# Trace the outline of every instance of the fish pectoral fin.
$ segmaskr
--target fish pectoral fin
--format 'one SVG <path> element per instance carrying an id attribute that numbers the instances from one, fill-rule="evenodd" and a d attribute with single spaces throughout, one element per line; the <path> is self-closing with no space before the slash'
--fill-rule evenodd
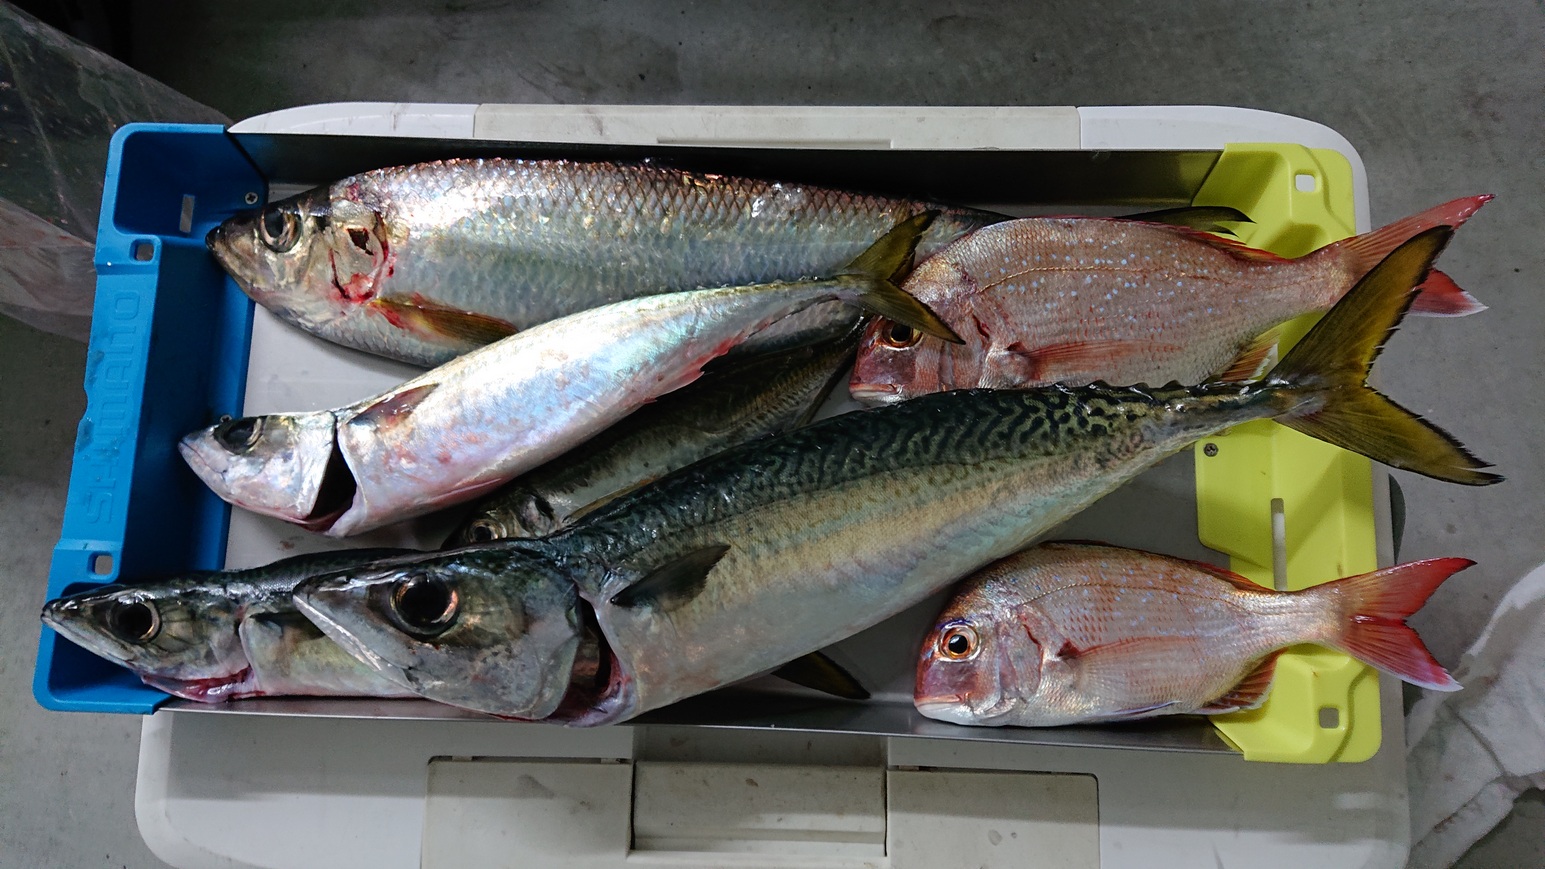
<path id="1" fill-rule="evenodd" d="M 1234 235 L 1233 231 L 1221 223 L 1254 223 L 1247 215 L 1235 208 L 1224 206 L 1186 206 L 1145 212 L 1125 216 L 1120 220 L 1148 222 L 1187 228 L 1207 232 Z"/>
<path id="2" fill-rule="evenodd" d="M 369 303 L 396 327 L 424 334 L 452 338 L 476 345 L 485 345 L 515 334 L 518 330 L 514 325 L 501 319 L 444 305 L 415 294 L 406 300 L 388 297 L 377 297 Z"/>
<path id="3" fill-rule="evenodd" d="M 871 696 L 869 691 L 848 671 L 824 653 L 818 651 L 798 658 L 773 671 L 773 675 L 788 682 L 838 697 L 853 700 L 866 700 Z"/>
<path id="4" fill-rule="evenodd" d="M 1071 342 L 1030 347 L 1018 341 L 1003 348 L 1024 368 L 1023 375 L 1026 380 L 1051 383 L 1087 376 L 1087 372 L 1106 371 L 1116 362 L 1143 353 L 1158 355 L 1174 353 L 1181 348 L 1144 341 L 1109 339 Z"/>
<path id="5" fill-rule="evenodd" d="M 1215 714 L 1254 709 L 1263 703 L 1273 682 L 1278 653 L 1273 653 L 1232 689 L 1206 706 L 1196 710 L 1201 714 Z"/>
<path id="6" fill-rule="evenodd" d="M 358 412 L 349 420 L 350 424 L 363 423 L 378 427 L 388 426 L 400 421 L 409 414 L 438 387 L 439 383 L 427 383 L 398 392 L 393 392 Z"/>
<path id="7" fill-rule="evenodd" d="M 1233 361 L 1214 379 L 1219 382 L 1230 383 L 1239 383 L 1257 380 L 1276 363 L 1276 352 L 1281 333 L 1280 327 L 1275 327 L 1262 334 L 1243 347 Z"/>
<path id="8" fill-rule="evenodd" d="M 730 545 L 718 544 L 694 551 L 654 570 L 644 577 L 613 595 L 609 600 L 612 605 L 629 608 L 647 606 L 666 611 L 674 609 L 692 600 L 704 589 L 709 573 L 730 549 Z"/>

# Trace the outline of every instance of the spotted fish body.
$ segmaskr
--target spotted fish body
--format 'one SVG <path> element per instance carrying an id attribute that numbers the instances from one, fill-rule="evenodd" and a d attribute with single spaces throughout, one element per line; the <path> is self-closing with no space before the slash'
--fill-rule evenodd
<path id="1" fill-rule="evenodd" d="M 941 214 L 921 240 L 921 256 L 972 229 L 1002 219 L 1001 215 L 815 187 L 683 171 L 656 165 L 486 158 L 450 160 L 370 171 L 230 219 L 211 233 L 207 245 L 245 293 L 282 318 L 329 341 L 416 364 L 433 366 L 505 335 L 587 309 L 647 295 L 709 287 L 790 281 L 833 274 L 899 221 L 927 209 Z M 853 312 L 829 304 L 807 317 L 813 329 Z"/>
<path id="2" fill-rule="evenodd" d="M 952 346 L 879 320 L 870 325 L 861 344 L 850 388 L 855 398 L 879 404 L 949 389 L 1026 387 L 1055 383 L 1198 383 L 1235 365 L 1235 376 L 1249 376 L 1267 368 L 1270 335 L 1249 355 L 1251 343 L 1286 320 L 1329 308 L 1393 246 L 1425 228 L 1460 225 L 1491 197 L 1478 196 L 1447 203 L 1369 234 L 1329 245 L 1292 261 L 1190 229 L 1133 220 L 1071 217 L 1018 219 L 980 229 L 918 265 L 903 287 L 937 312 L 965 342 Z M 1432 272 L 1414 306 L 1416 312 L 1462 314 L 1482 308 L 1440 272 Z"/>
<path id="3" fill-rule="evenodd" d="M 1409 681 L 1442 691 L 1458 687 L 1404 623 L 1444 579 L 1473 563 L 1463 559 L 1433 559 L 1292 592 L 1276 592 L 1210 565 L 1106 545 L 1052 543 L 1012 555 L 965 579 L 945 606 L 919 654 L 915 703 L 924 716 L 962 724 L 1040 726 L 1127 720 L 1168 714 L 1232 712 L 1260 705 L 1270 688 L 1277 652 L 1294 644 L 1313 643 L 1342 649 Z"/>

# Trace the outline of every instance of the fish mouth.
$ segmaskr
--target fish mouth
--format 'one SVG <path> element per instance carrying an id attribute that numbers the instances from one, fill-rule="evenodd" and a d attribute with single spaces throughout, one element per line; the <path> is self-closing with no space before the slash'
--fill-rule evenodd
<path id="1" fill-rule="evenodd" d="M 44 606 L 40 617 L 42 622 L 62 637 L 96 655 L 119 665 L 128 667 L 127 657 L 115 643 L 87 626 L 89 621 L 83 601 L 76 598 L 63 598 L 50 601 Z"/>
<path id="2" fill-rule="evenodd" d="M 916 698 L 914 705 L 918 712 L 926 718 L 962 725 L 971 725 L 977 723 L 959 696 Z"/>
<path id="3" fill-rule="evenodd" d="M 261 692 L 253 678 L 253 669 L 249 666 L 229 675 L 191 679 L 183 679 L 145 674 L 140 674 L 142 681 L 154 688 L 183 699 L 206 703 L 215 703 L 255 696 L 260 696 Z"/>
<path id="4" fill-rule="evenodd" d="M 850 385 L 849 391 L 852 398 L 862 403 L 873 404 L 884 404 L 893 403 L 901 400 L 900 387 L 894 384 L 872 383 L 859 383 Z"/>
<path id="5" fill-rule="evenodd" d="M 177 445 L 178 450 L 184 460 L 199 478 L 212 488 L 211 481 L 216 480 L 223 482 L 225 468 L 215 468 L 198 447 L 196 442 L 202 431 L 187 435 L 180 439 Z"/>

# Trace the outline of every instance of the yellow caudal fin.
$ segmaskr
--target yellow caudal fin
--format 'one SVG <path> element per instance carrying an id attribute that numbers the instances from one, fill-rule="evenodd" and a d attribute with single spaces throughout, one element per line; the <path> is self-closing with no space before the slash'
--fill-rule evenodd
<path id="1" fill-rule="evenodd" d="M 1266 377 L 1266 383 L 1279 388 L 1273 399 L 1279 409 L 1279 422 L 1301 432 L 1388 465 L 1438 479 L 1469 485 L 1487 485 L 1502 481 L 1502 476 L 1482 470 L 1491 466 L 1477 459 L 1452 436 L 1368 386 L 1366 380 L 1371 365 L 1412 304 L 1418 291 L 1453 232 L 1450 227 L 1437 227 L 1419 233 L 1393 250 L 1349 291 Z"/>
<path id="2" fill-rule="evenodd" d="M 897 285 L 910 272 L 915 251 L 922 235 L 938 215 L 938 211 L 925 211 L 901 221 L 844 268 L 841 276 L 853 279 L 854 293 L 840 295 L 843 300 L 864 308 L 885 318 L 952 343 L 963 343 L 953 330 L 932 311 Z"/>

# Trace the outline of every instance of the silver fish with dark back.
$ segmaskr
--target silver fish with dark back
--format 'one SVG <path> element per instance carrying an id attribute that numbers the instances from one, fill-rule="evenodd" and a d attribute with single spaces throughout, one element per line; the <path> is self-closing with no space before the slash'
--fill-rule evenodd
<path id="1" fill-rule="evenodd" d="M 292 556 L 259 568 L 222 571 L 197 571 L 152 581 L 104 587 L 47 602 L 41 620 L 69 640 L 102 657 L 133 670 L 147 684 L 178 697 L 207 703 L 248 697 L 289 695 L 394 697 L 412 695 L 346 654 L 294 610 L 293 589 L 302 581 L 331 571 L 420 554 L 411 550 L 361 549 Z"/>
<path id="2" fill-rule="evenodd" d="M 732 446 L 807 423 L 851 362 L 859 330 L 838 322 L 843 333 L 818 343 L 782 352 L 733 357 L 713 363 L 700 380 L 649 405 L 562 456 L 514 480 L 478 504 L 451 537 L 447 545 L 464 545 L 511 537 L 542 537 L 562 529 L 580 516 L 620 494 Z"/>

